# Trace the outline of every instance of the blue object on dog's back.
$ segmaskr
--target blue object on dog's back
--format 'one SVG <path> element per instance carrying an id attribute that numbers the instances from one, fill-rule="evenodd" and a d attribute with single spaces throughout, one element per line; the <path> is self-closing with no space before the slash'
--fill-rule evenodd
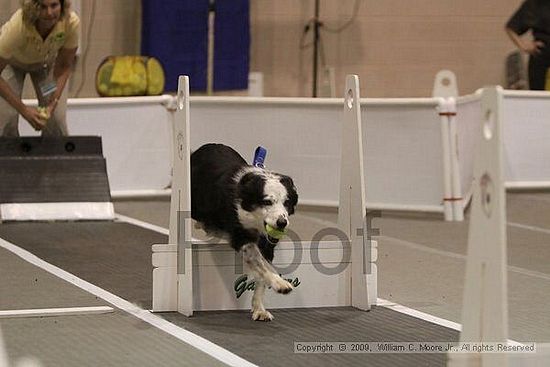
<path id="1" fill-rule="evenodd" d="M 269 241 L 266 236 L 262 234 L 259 239 L 259 243 L 258 244 L 262 252 L 266 258 L 271 262 L 273 258 L 273 248 L 274 244 Z M 265 168 L 265 164 L 264 164 L 267 153 L 267 151 L 263 146 L 258 146 L 255 151 L 253 161 L 253 166 L 261 168 Z"/>
<path id="2" fill-rule="evenodd" d="M 264 162 L 267 154 L 267 150 L 263 147 L 262 146 L 258 146 L 255 151 L 253 162 L 253 166 L 261 168 L 265 168 Z"/>

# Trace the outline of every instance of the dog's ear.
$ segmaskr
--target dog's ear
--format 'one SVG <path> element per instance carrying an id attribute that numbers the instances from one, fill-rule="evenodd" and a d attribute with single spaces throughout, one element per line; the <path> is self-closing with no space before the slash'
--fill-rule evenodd
<path id="1" fill-rule="evenodd" d="M 253 211 L 263 198 L 263 194 L 265 182 L 264 178 L 252 172 L 251 172 L 244 175 L 239 181 L 237 187 L 237 198 L 241 200 L 241 206 L 244 210 L 249 211 Z"/>
<path id="2" fill-rule="evenodd" d="M 292 179 L 288 176 L 282 175 L 280 181 L 285 187 L 287 191 L 288 196 L 287 197 L 287 201 L 285 202 L 285 206 L 289 214 L 289 215 L 294 214 L 295 208 L 298 202 L 298 196 L 297 191 Z"/>

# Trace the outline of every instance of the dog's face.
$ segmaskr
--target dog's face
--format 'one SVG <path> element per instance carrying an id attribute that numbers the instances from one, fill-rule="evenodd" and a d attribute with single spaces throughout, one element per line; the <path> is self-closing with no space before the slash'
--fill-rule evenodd
<path id="1" fill-rule="evenodd" d="M 240 177 L 237 183 L 237 210 L 240 222 L 245 228 L 256 229 L 261 233 L 265 233 L 265 224 L 269 224 L 270 226 L 281 230 L 287 227 L 289 223 L 289 216 L 293 214 L 298 200 L 298 195 L 292 179 L 287 176 L 274 173 L 260 169 L 252 169 Z"/>

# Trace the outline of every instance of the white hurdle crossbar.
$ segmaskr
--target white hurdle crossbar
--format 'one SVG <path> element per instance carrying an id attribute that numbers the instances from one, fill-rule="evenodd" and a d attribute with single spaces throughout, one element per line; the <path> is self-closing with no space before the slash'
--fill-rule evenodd
<path id="1" fill-rule="evenodd" d="M 199 303 L 203 298 L 199 297 L 200 283 L 203 279 L 212 275 L 202 274 L 199 257 L 201 251 L 198 247 L 205 242 L 193 239 L 191 234 L 190 155 L 189 81 L 187 76 L 180 76 L 178 88 L 174 127 L 174 174 L 171 202 L 169 244 L 157 244 L 152 246 L 153 280 L 153 299 L 152 312 L 177 311 L 187 316 L 191 316 L 193 311 L 213 308 Z M 348 237 L 351 247 L 350 268 L 332 277 L 330 285 L 344 287 L 331 293 L 335 298 L 310 301 L 309 297 L 315 293 L 315 289 L 304 289 L 309 296 L 297 294 L 293 306 L 304 307 L 342 305 L 352 306 L 366 311 L 377 301 L 377 242 L 370 241 L 366 220 L 366 211 L 361 124 L 361 113 L 359 103 L 359 83 L 358 76 L 347 76 L 342 125 L 343 138 L 341 188 L 340 194 L 339 229 Z M 317 287 L 330 279 L 326 274 L 322 275 L 305 266 L 303 271 L 309 273 L 304 275 L 310 280 L 318 277 Z M 325 241 L 317 244 L 322 248 L 328 248 L 328 252 L 332 252 L 336 249 L 334 241 Z M 234 299 L 219 303 L 226 307 L 243 307 L 240 299 L 237 303 Z M 280 298 L 280 307 L 286 307 L 284 302 L 301 290 L 297 289 L 287 296 Z M 229 297 L 228 289 L 220 289 L 214 296 Z M 311 242 L 302 242 L 299 246 L 311 252 Z M 289 243 L 281 242 L 278 247 L 289 249 Z M 223 271 L 220 267 L 215 276 L 220 276 Z M 347 251 L 339 244 L 340 250 Z"/>

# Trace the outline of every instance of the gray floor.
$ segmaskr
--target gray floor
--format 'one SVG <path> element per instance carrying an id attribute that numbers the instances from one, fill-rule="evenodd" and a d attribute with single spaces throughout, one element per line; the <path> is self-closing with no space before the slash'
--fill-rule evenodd
<path id="1" fill-rule="evenodd" d="M 115 309 L 115 312 L 99 315 L 68 316 L 0 319 L 0 323 L 9 359 L 14 362 L 26 358 L 38 359 L 43 367 L 56 366 L 178 366 L 186 365 L 215 366 L 225 365 L 211 357 L 124 312 Z M 99 306 L 110 306 L 106 302 L 27 262 L 6 250 L 0 248 L 0 310 L 10 310 Z"/>
<path id="2" fill-rule="evenodd" d="M 426 313 L 460 323 L 469 220 L 467 214 L 465 222 L 446 222 L 438 215 L 383 212 L 381 218 L 373 220 L 373 226 L 380 228 L 378 269 L 379 273 L 379 297 L 401 304 Z M 508 288 L 510 324 L 509 329 L 511 339 L 518 341 L 550 342 L 550 192 L 536 192 L 518 193 L 507 193 L 508 249 L 509 268 L 508 275 L 509 284 Z M 304 240 L 310 239 L 319 230 L 336 224 L 337 212 L 329 209 L 301 208 L 291 219 L 292 226 Z M 145 220 L 164 227 L 168 225 L 169 204 L 164 200 L 116 202 L 116 212 Z"/>
<path id="3" fill-rule="evenodd" d="M 323 364 L 370 364 L 406 367 L 412 365 L 445 366 L 445 354 L 423 356 L 419 354 L 401 355 L 342 354 L 326 356 L 293 353 L 293 342 L 346 341 L 419 341 L 457 342 L 459 332 L 381 307 L 375 307 L 369 312 L 340 307 L 331 308 L 272 310 L 278 322 L 266 323 L 252 321 L 248 312 L 198 312 L 192 319 L 176 313 L 163 314 L 166 319 L 209 340 L 257 365 L 268 366 L 307 366 L 313 361 Z M 166 236 L 124 223 L 112 222 L 70 222 L 28 223 L 6 223 L 0 226 L 0 237 L 54 265 L 80 278 L 145 309 L 151 308 L 152 283 L 151 274 L 151 243 L 166 243 Z M 114 319 L 107 316 L 55 317 L 53 322 L 36 323 L 34 319 L 8 320 L 6 337 L 10 345 L 22 346 L 29 337 L 28 330 L 35 326 L 40 328 L 41 336 L 50 333 L 55 336 L 47 340 L 45 348 L 34 351 L 41 360 L 60 361 L 59 352 L 65 348 L 64 333 L 76 329 L 85 330 L 91 322 L 117 324 L 116 328 L 106 328 L 104 341 L 98 337 L 92 340 L 93 346 L 80 352 L 79 359 L 89 360 L 97 350 L 108 350 L 111 356 L 104 356 L 103 364 L 113 365 L 126 354 L 112 348 L 112 343 L 121 344 L 118 333 L 126 334 L 124 323 L 118 323 L 119 311 Z M 27 303 L 33 305 L 32 291 L 20 295 L 28 286 L 29 276 L 9 276 L 15 284 L 4 283 L 7 304 L 18 303 L 20 307 Z M 50 307 L 60 307 L 69 302 L 58 302 L 59 294 L 64 298 L 73 291 L 46 286 L 53 278 L 35 274 L 33 288 L 42 288 L 45 283 L 47 291 L 40 291 Z M 175 360 L 167 353 L 159 362 L 170 364 Z M 82 343 L 89 344 L 87 336 L 74 344 L 80 349 Z M 12 267 L 13 274 L 18 274 L 22 270 Z M 27 286 L 17 287 L 23 278 Z M 133 347 L 123 344 L 123 351 Z M 73 362 L 73 355 L 68 355 L 69 360 Z M 132 354 L 140 354 L 139 349 Z M 192 365 L 205 365 L 199 362 Z"/>
<path id="4" fill-rule="evenodd" d="M 266 323 L 252 322 L 248 311 L 199 312 L 190 319 L 173 313 L 166 316 L 169 320 L 211 340 L 227 349 L 234 351 L 244 358 L 260 366 L 275 366 L 279 367 L 294 366 L 389 366 L 394 367 L 425 366 L 446 366 L 446 354 L 303 354 L 293 353 L 295 342 L 333 342 L 340 341 L 373 342 L 387 341 L 390 337 L 392 342 L 458 341 L 458 332 L 380 307 L 375 307 L 369 312 L 364 312 L 351 308 L 332 308 L 277 310 L 272 311 L 277 321 Z"/>
<path id="5" fill-rule="evenodd" d="M 381 230 L 379 241 L 379 297 L 452 321 L 460 322 L 461 303 L 468 228 L 468 222 L 444 222 L 439 216 L 384 213 L 373 225 Z M 118 311 L 107 315 L 1 321 L 10 358 L 18 358 L 27 354 L 34 348 L 47 366 L 74 365 L 152 365 L 156 357 L 167 365 L 218 365 L 216 360 Z M 550 246 L 550 193 L 514 193 L 508 195 L 508 229 L 510 338 L 519 341 L 550 342 Z M 341 326 L 358 325 L 373 333 L 360 336 L 361 341 L 369 341 L 369 336 L 376 336 L 377 325 L 363 324 L 369 321 L 361 318 L 368 314 L 345 309 L 315 310 L 320 323 L 310 322 L 308 310 L 276 310 L 276 321 L 272 323 L 250 323 L 247 312 L 201 313 L 191 319 L 172 314 L 164 316 L 177 324 L 203 335 L 229 350 L 238 350 L 240 355 L 259 365 L 265 366 L 318 364 L 371 365 L 369 357 L 313 355 L 301 356 L 292 354 L 288 339 L 281 340 L 276 337 L 292 335 L 292 327 L 301 319 L 306 327 L 305 334 L 325 336 L 324 340 L 333 340 L 329 320 Z M 0 257 L 0 309 L 101 305 L 105 303 L 45 273 L 2 250 Z M 67 247 L 73 245 L 75 255 L 84 250 L 70 271 L 83 273 L 99 264 L 88 237 L 115 236 L 116 241 L 123 241 L 128 235 L 115 229 L 99 231 L 93 225 L 81 233 L 73 233 L 73 239 L 66 240 L 66 229 L 54 230 Z M 165 227 L 169 224 L 169 202 L 165 199 L 120 201 L 115 203 L 115 212 Z M 301 208 L 292 219 L 292 226 L 305 241 L 322 228 L 336 225 L 336 211 Z M 104 271 L 119 278 L 124 287 L 108 289 L 113 293 L 128 297 L 146 308 L 151 299 L 137 287 L 131 287 L 130 269 L 114 272 L 111 264 L 106 260 Z M 408 360 L 405 355 L 392 360 L 378 360 L 372 365 L 444 365 L 444 359 L 436 355 L 420 360 Z M 41 257 L 63 257 L 50 248 L 41 248 L 36 229 L 28 232 L 27 241 L 36 247 Z M 131 256 L 114 248 L 100 251 L 104 259 Z M 105 342 L 114 347 L 105 353 L 95 349 L 94 342 Z M 1 226 L 0 237 L 10 240 L 10 226 Z M 133 358 L 143 353 L 154 356 L 139 363 Z M 418 326 L 404 331 L 404 339 L 411 338 Z M 150 282 L 146 273 L 138 275 L 138 283 Z M 164 236 L 158 235 L 147 240 L 163 243 Z M 443 339 L 455 340 L 457 336 L 447 331 Z M 99 354 L 97 363 L 83 356 Z M 90 271 L 88 280 L 102 284 Z M 378 315 L 389 310 L 374 308 Z M 231 330 L 223 326 L 232 319 Z M 100 331 L 109 332 L 106 341 Z M 326 330 L 315 326 L 327 324 Z M 58 342 L 52 344 L 52 334 Z M 240 326 L 235 332 L 234 323 Z"/>

